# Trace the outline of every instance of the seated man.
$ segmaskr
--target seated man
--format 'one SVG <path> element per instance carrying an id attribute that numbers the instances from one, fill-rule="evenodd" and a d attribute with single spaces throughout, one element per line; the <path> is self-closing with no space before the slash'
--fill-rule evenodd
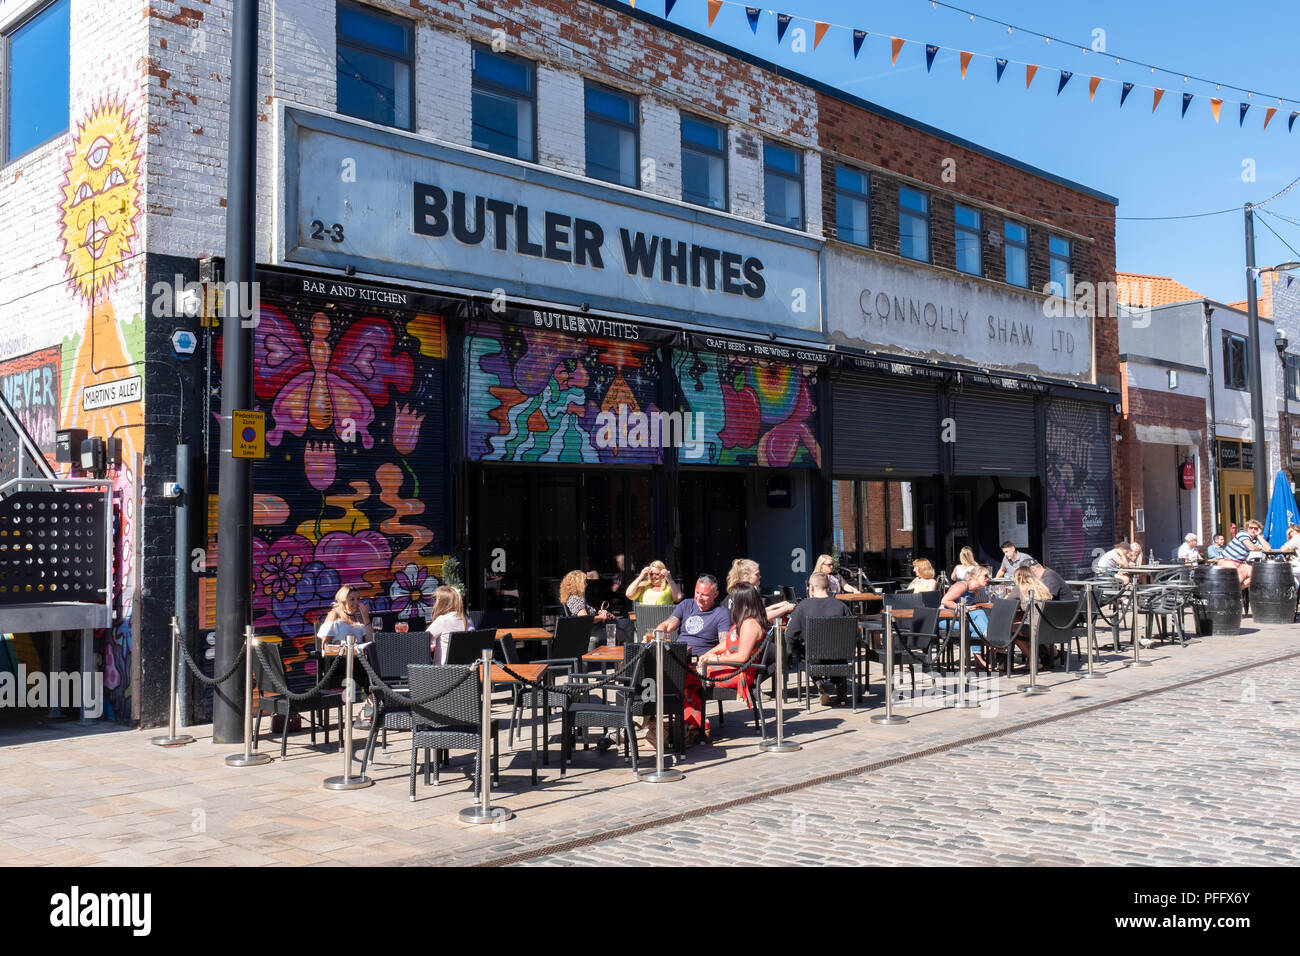
<path id="1" fill-rule="evenodd" d="M 718 604 L 719 591 L 717 579 L 711 575 L 705 574 L 699 577 L 695 586 L 694 597 L 686 599 L 679 603 L 662 627 L 664 631 L 670 634 L 680 629 L 681 637 L 688 645 L 693 656 L 705 654 L 725 640 L 731 628 L 731 617 L 726 607 Z"/>
<path id="2" fill-rule="evenodd" d="M 1177 558 L 1179 562 L 1187 564 L 1198 564 L 1201 560 L 1198 544 L 1198 538 L 1194 533 L 1190 533 L 1185 536 L 1183 545 L 1178 549 Z"/>
<path id="3" fill-rule="evenodd" d="M 1030 571 L 1050 592 L 1052 600 L 1075 600 L 1075 595 L 1072 589 L 1058 573 L 1034 561 L 1028 567 Z"/>
<path id="4" fill-rule="evenodd" d="M 1011 540 L 1005 540 L 1000 547 L 1005 557 L 999 567 L 996 577 L 1001 578 L 1007 578 L 1012 577 L 1016 569 L 1034 562 L 1034 558 L 1026 553 L 1018 552 L 1016 545 Z"/>
<path id="5" fill-rule="evenodd" d="M 828 595 L 829 576 L 822 572 L 814 572 L 809 579 L 810 597 L 800 602 L 791 615 L 785 634 L 785 652 L 787 662 L 795 656 L 803 657 L 803 632 L 809 619 L 848 617 L 852 615 L 846 603 Z M 832 693 L 839 694 L 838 687 L 834 690 L 823 681 L 819 687 L 823 706 L 830 706 Z"/>
<path id="6" fill-rule="evenodd" d="M 1225 535 L 1218 534 L 1213 537 L 1213 543 L 1207 547 L 1206 556 L 1208 561 L 1218 561 L 1222 556 L 1222 552 L 1226 544 Z"/>
<path id="7" fill-rule="evenodd" d="M 1242 588 L 1248 588 L 1251 580 L 1251 571 L 1250 558 L 1252 552 L 1266 553 L 1271 550 L 1266 543 L 1259 540 L 1262 533 L 1262 525 L 1256 520 L 1251 519 L 1246 525 L 1246 530 L 1239 533 L 1223 548 L 1218 567 L 1225 568 L 1234 568 L 1237 572 Z"/>

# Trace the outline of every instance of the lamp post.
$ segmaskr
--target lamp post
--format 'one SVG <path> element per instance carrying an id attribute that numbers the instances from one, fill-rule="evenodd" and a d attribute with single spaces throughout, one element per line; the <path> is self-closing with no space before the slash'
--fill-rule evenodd
<path id="1" fill-rule="evenodd" d="M 1267 458 L 1264 437 L 1264 429 L 1259 320 L 1255 282 L 1263 273 L 1289 271 L 1300 267 L 1300 262 L 1289 262 L 1270 267 L 1255 268 L 1253 206 L 1248 203 L 1244 206 L 1246 244 L 1248 333 L 1248 347 L 1250 378 L 1252 427 L 1254 442 L 1253 482 L 1254 486 L 1253 509 L 1256 516 L 1268 505 Z"/>
<path id="2" fill-rule="evenodd" d="M 1282 443 L 1282 456 L 1280 462 L 1281 468 L 1288 476 L 1288 482 L 1291 470 L 1290 459 L 1290 424 L 1289 401 L 1289 385 L 1287 381 L 1286 350 L 1289 343 L 1285 331 L 1276 327 L 1274 343 L 1278 353 L 1281 367 L 1282 379 L 1283 411 L 1280 422 L 1280 428 Z"/>

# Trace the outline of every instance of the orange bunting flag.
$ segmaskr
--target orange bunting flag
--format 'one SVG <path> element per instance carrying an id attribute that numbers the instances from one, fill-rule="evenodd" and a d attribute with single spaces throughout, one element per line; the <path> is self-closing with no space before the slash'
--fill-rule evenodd
<path id="1" fill-rule="evenodd" d="M 1094 77 L 1090 77 L 1089 87 L 1090 95 L 1090 101 L 1094 100 L 1096 91 L 1101 81 L 1100 77 L 1092 76 Z"/>
<path id="2" fill-rule="evenodd" d="M 717 16 L 723 5 L 723 0 L 708 0 L 708 24 L 711 29 Z"/>
<path id="3" fill-rule="evenodd" d="M 1036 73 L 1038 66 L 1036 65 L 1030 65 L 1026 64 L 1026 88 L 1028 89 Z"/>
<path id="4" fill-rule="evenodd" d="M 1222 98 L 1210 98 L 1212 112 L 1216 123 L 1219 122 L 1220 114 L 1220 108 L 1223 102 Z"/>
<path id="5" fill-rule="evenodd" d="M 1154 112 L 1160 101 L 1165 91 L 1165 90 L 1158 88 L 1154 88 L 1152 112 Z"/>
<path id="6" fill-rule="evenodd" d="M 960 67 L 961 77 L 964 79 L 966 75 L 968 67 L 974 54 L 968 52 L 960 52 Z"/>
<path id="7" fill-rule="evenodd" d="M 1277 108 L 1270 107 L 1266 110 L 1266 114 L 1264 124 L 1265 131 L 1274 114 L 1277 112 Z"/>
<path id="8" fill-rule="evenodd" d="M 895 66 L 900 52 L 903 47 L 905 41 L 903 39 L 891 36 L 892 54 L 891 64 Z"/>
<path id="9" fill-rule="evenodd" d="M 818 21 L 815 21 L 814 46 L 814 51 L 823 38 L 828 29 L 830 24 Z"/>

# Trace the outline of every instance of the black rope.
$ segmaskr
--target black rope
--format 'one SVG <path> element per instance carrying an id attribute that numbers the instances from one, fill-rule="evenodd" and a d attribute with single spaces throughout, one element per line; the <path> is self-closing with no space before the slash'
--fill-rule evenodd
<path id="1" fill-rule="evenodd" d="M 763 656 L 772 639 L 770 632 L 757 647 L 750 659 L 743 664 L 737 665 L 731 662 L 717 662 L 718 667 L 733 667 L 732 671 L 727 676 L 719 678 L 709 677 L 705 674 L 698 674 L 702 683 L 713 685 L 723 684 L 734 679 L 737 675 L 749 670 L 761 670 L 762 666 L 755 663 Z"/>
<path id="2" fill-rule="evenodd" d="M 209 678 L 201 670 L 191 655 L 183 640 L 176 641 L 182 652 L 183 659 L 195 678 L 204 686 L 213 687 L 223 683 L 236 673 L 242 662 L 246 649 L 246 645 L 241 645 L 236 656 L 227 672 L 220 677 Z"/>
<path id="3" fill-rule="evenodd" d="M 331 678 L 338 667 L 342 659 L 341 655 L 335 658 L 330 667 L 324 675 L 320 676 L 315 686 L 303 693 L 294 693 L 290 691 L 277 669 L 270 666 L 267 661 L 263 644 L 259 642 L 255 645 L 257 655 L 273 692 L 294 703 L 299 703 L 318 698 L 323 687 Z"/>
<path id="4" fill-rule="evenodd" d="M 422 707 L 449 695 L 461 686 L 475 674 L 477 665 L 469 665 L 463 675 L 454 683 L 445 689 L 426 698 L 416 699 L 393 689 L 382 680 L 364 655 L 359 655 L 358 659 L 370 680 L 370 691 L 376 694 L 384 700 L 400 708 Z"/>
<path id="5" fill-rule="evenodd" d="M 595 691 L 617 686 L 627 690 L 627 683 L 622 683 L 636 664 L 636 660 L 625 662 L 608 677 L 594 684 L 578 683 L 563 685 L 548 684 L 528 679 L 514 672 L 506 663 L 494 662 L 502 671 L 523 685 L 532 689 L 574 697 L 583 696 Z"/>

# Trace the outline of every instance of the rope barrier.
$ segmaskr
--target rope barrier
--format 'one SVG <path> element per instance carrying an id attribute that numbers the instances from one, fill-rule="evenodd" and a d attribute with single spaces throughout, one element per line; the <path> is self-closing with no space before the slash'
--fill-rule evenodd
<path id="1" fill-rule="evenodd" d="M 750 670 L 762 670 L 762 665 L 757 663 L 765 653 L 772 640 L 772 635 L 770 630 L 762 642 L 758 645 L 750 659 L 743 664 L 737 665 L 732 662 L 717 662 L 715 666 L 732 668 L 731 672 L 725 677 L 710 677 L 705 674 L 698 675 L 702 683 L 716 686 L 732 680 L 741 673 Z"/>
<path id="2" fill-rule="evenodd" d="M 290 691 L 277 669 L 270 666 L 266 658 L 263 644 L 259 642 L 255 644 L 258 659 L 262 666 L 263 673 L 267 676 L 273 692 L 292 702 L 298 703 L 318 698 L 323 687 L 329 681 L 343 659 L 342 655 L 336 657 L 324 675 L 320 676 L 315 686 L 306 692 L 300 693 L 294 693 Z"/>
<path id="3" fill-rule="evenodd" d="M 384 700 L 401 708 L 422 707 L 449 695 L 461 686 L 476 673 L 479 664 L 468 665 L 464 674 L 452 685 L 426 698 L 415 699 L 392 688 L 376 673 L 364 654 L 357 657 L 370 680 L 370 690 Z"/>
<path id="4" fill-rule="evenodd" d="M 557 685 L 531 680 L 513 671 L 507 664 L 496 662 L 495 666 L 524 686 L 534 690 L 538 690 L 550 693 L 559 693 L 568 696 L 583 696 L 595 691 L 621 685 L 626 690 L 626 684 L 622 683 L 630 674 L 636 663 L 634 659 L 633 661 L 624 663 L 608 677 L 595 684 L 565 685 Z"/>
<path id="5" fill-rule="evenodd" d="M 242 644 L 228 671 L 220 677 L 209 678 L 201 670 L 194 660 L 184 642 L 180 640 L 179 644 L 184 661 L 194 677 L 202 686 L 214 687 L 227 681 L 238 669 L 246 652 L 246 647 Z"/>

